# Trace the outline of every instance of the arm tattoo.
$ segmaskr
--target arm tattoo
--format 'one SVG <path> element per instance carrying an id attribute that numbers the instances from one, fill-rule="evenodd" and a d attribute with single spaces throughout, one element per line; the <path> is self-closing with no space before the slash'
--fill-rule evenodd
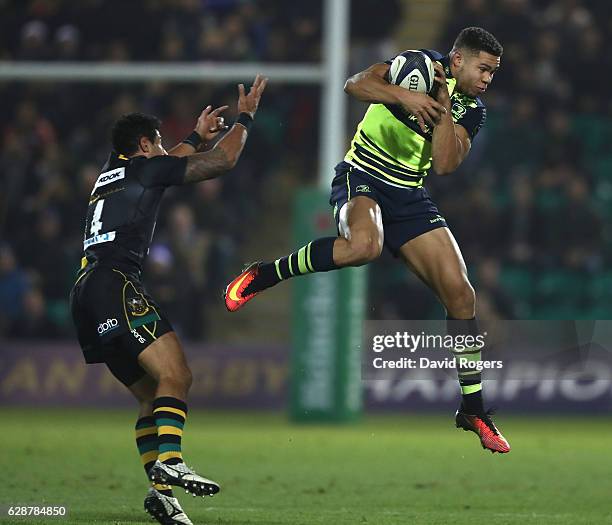
<path id="1" fill-rule="evenodd" d="M 185 173 L 184 183 L 190 183 L 197 182 L 217 177 L 221 175 L 234 167 L 243 149 L 247 136 L 247 130 L 243 125 L 235 124 L 227 134 L 217 143 L 213 149 L 206 152 L 189 156 L 187 160 L 187 165 Z"/>
<path id="2" fill-rule="evenodd" d="M 193 183 L 217 177 L 232 167 L 231 163 L 227 156 L 226 152 L 220 147 L 216 147 L 209 151 L 203 153 L 191 155 L 187 159 L 187 164 L 185 174 L 184 183 Z"/>

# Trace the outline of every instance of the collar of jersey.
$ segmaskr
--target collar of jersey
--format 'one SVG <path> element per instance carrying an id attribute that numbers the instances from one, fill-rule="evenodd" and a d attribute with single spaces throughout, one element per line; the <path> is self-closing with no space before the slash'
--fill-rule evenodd
<path id="1" fill-rule="evenodd" d="M 451 71 L 450 64 L 450 56 L 448 55 L 444 55 L 439 61 L 442 65 L 444 68 L 446 77 L 449 78 L 454 78 Z"/>

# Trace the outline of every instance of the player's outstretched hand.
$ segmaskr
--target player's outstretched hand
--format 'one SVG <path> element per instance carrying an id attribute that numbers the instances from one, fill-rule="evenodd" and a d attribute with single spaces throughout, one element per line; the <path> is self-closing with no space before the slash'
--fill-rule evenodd
<path id="1" fill-rule="evenodd" d="M 401 106 L 409 113 L 415 116 L 420 127 L 423 132 L 427 132 L 426 126 L 434 127 L 439 122 L 442 113 L 446 111 L 443 105 L 438 102 L 428 95 L 423 93 L 411 92 L 407 90 L 402 90 L 402 98 L 400 101 Z"/>
<path id="2" fill-rule="evenodd" d="M 224 118 L 220 115 L 228 106 L 222 106 L 213 110 L 211 105 L 208 105 L 202 112 L 198 118 L 195 130 L 205 142 L 212 140 L 219 132 L 229 128 L 225 123 Z"/>
<path id="3" fill-rule="evenodd" d="M 245 92 L 245 88 L 243 84 L 238 85 L 239 96 L 238 103 L 238 113 L 248 113 L 253 119 L 258 107 L 258 105 L 262 94 L 266 86 L 268 79 L 258 74 L 256 77 L 252 86 L 247 95 Z"/>

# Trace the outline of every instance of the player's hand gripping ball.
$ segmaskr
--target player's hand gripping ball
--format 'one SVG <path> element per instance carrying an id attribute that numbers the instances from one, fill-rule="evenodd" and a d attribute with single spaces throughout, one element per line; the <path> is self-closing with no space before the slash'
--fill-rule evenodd
<path id="1" fill-rule="evenodd" d="M 388 73 L 390 83 L 400 86 L 410 91 L 427 94 L 431 92 L 434 82 L 435 73 L 432 61 L 428 56 L 421 52 L 416 50 L 409 50 L 399 55 L 393 60 Z"/>

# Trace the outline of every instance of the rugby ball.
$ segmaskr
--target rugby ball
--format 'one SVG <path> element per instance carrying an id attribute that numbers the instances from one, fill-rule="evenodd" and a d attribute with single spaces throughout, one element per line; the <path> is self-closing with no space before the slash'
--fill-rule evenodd
<path id="1" fill-rule="evenodd" d="M 425 93 L 429 93 L 434 85 L 434 76 L 435 74 L 432 61 L 427 55 L 420 51 L 416 50 L 408 50 L 394 58 L 391 64 L 388 74 L 388 78 L 389 82 L 414 92 Z"/>

